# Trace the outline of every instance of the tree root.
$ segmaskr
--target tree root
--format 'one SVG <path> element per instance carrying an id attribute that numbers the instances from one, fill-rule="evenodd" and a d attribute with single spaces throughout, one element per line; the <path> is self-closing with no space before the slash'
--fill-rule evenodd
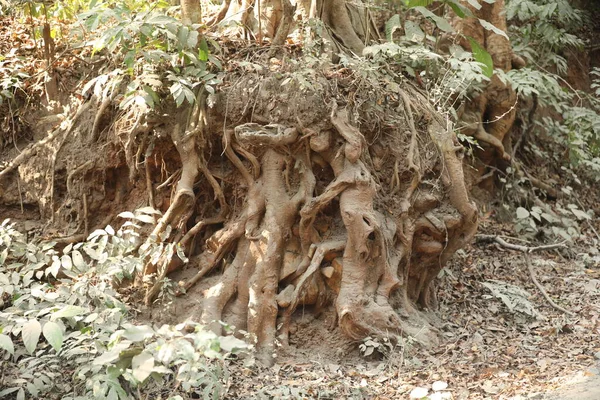
<path id="1" fill-rule="evenodd" d="M 40 148 L 46 146 L 58 136 L 63 133 L 67 135 L 74 129 L 82 115 L 84 115 L 90 106 L 89 102 L 79 107 L 78 110 L 73 117 L 69 126 L 65 129 L 61 126 L 58 127 L 45 138 L 32 145 L 27 149 L 22 152 L 9 163 L 0 173 L 0 179 L 7 175 L 37 153 Z"/>

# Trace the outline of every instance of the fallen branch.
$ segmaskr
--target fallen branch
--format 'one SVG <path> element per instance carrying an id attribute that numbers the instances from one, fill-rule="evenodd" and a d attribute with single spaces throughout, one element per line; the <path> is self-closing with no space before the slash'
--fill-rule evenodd
<path id="1" fill-rule="evenodd" d="M 530 277 L 532 281 L 541 293 L 548 303 L 550 305 L 557 310 L 571 316 L 575 315 L 574 313 L 556 304 L 547 293 L 545 289 L 537 279 L 530 259 L 529 254 L 535 251 L 548 250 L 565 247 L 565 242 L 554 244 L 532 247 L 520 245 L 510 243 L 498 236 L 492 235 L 477 235 L 476 238 L 482 241 L 487 241 L 494 242 L 507 249 L 519 251 L 524 253 L 526 263 Z"/>

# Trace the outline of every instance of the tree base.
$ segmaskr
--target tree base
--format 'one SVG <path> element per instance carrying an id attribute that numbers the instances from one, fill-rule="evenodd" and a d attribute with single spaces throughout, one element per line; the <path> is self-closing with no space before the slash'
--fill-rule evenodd
<path id="1" fill-rule="evenodd" d="M 272 61 L 264 66 L 269 76 L 246 71 L 232 62 L 219 96 L 209 98 L 201 91 L 193 109 L 162 112 L 172 119 L 130 115 L 109 127 L 78 124 L 76 140 L 64 141 L 52 171 L 57 184 L 45 190 L 54 197 L 36 195 L 35 187 L 43 183 L 28 171 L 35 170 L 37 159 L 34 155 L 6 174 L 13 186 L 18 178 L 28 200 L 56 218 L 53 223 L 69 237 L 83 234 L 104 221 L 98 215 L 113 217 L 119 211 L 151 205 L 165 213 L 147 240 L 156 240 L 170 225 L 174 233 L 170 240 L 177 242 L 189 257 L 193 276 L 181 284 L 188 291 L 209 276 L 221 276 L 216 283 L 205 289 L 201 321 L 219 332 L 223 318 L 256 341 L 260 358 L 269 365 L 274 359 L 278 342 L 285 346 L 293 336 L 295 310 L 310 306 L 317 311 L 334 306 L 336 327 L 351 341 L 357 342 L 368 336 L 396 340 L 409 336 L 429 347 L 437 343 L 437 332 L 423 312 L 437 308 L 434 280 L 449 258 L 473 237 L 477 223 L 477 210 L 469 199 L 462 169 L 462 150 L 451 128 L 451 123 L 433 109 L 423 94 L 404 84 L 401 76 L 394 77 L 402 89 L 399 94 L 385 89 L 383 84 L 364 90 L 365 82 L 351 71 L 328 63 L 309 69 L 293 69 L 294 63 Z M 151 305 L 165 276 L 182 266 L 177 257 L 146 266 L 143 273 L 156 279 L 145 290 L 144 302 Z M 106 153 L 79 154 L 95 135 L 110 145 L 101 147 Z M 85 107 L 92 116 L 101 106 L 90 101 Z M 71 213 L 62 212 L 67 203 Z"/>

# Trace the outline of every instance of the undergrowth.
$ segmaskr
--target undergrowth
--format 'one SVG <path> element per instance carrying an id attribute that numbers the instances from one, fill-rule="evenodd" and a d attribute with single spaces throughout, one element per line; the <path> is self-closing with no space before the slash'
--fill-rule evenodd
<path id="1" fill-rule="evenodd" d="M 136 240 L 141 224 L 152 222 L 154 210 L 146 208 L 138 211 L 117 233 L 110 226 L 94 232 L 84 242 L 57 249 L 54 243 L 36 243 L 15 229 L 7 219 L 0 226 L 0 363 L 2 367 L 0 398 L 14 396 L 18 399 L 31 398 L 52 398 L 56 393 L 69 394 L 64 399 L 138 399 L 140 390 L 153 396 L 175 400 L 184 398 L 179 393 L 196 393 L 203 398 L 221 398 L 226 392 L 228 377 L 227 364 L 242 352 L 248 353 L 253 347 L 231 335 L 218 336 L 192 320 L 175 326 L 164 325 L 160 327 L 136 324 L 133 310 L 115 288 L 121 281 L 129 279 L 142 267 L 144 258 L 163 253 L 164 242 L 159 242 L 140 250 Z"/>

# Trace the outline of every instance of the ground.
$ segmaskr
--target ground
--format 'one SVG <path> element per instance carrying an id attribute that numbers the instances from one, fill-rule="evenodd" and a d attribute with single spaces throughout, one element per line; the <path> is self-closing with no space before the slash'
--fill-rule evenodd
<path id="1" fill-rule="evenodd" d="M 290 331 L 290 347 L 282 352 L 274 368 L 262 369 L 234 366 L 231 376 L 231 396 L 235 398 L 306 398 L 355 398 L 406 399 L 415 387 L 430 388 L 435 381 L 445 381 L 454 399 L 600 399 L 600 379 L 598 372 L 600 357 L 600 344 L 597 339 L 600 332 L 600 270 L 597 265 L 586 266 L 575 254 L 548 252 L 533 255 L 532 260 L 538 278 L 555 302 L 575 313 L 575 317 L 566 316 L 549 306 L 530 280 L 522 254 L 488 244 L 474 243 L 459 253 L 451 262 L 438 284 L 440 309 L 437 315 L 444 340 L 438 348 L 427 350 L 408 345 L 394 348 L 387 358 L 365 356 L 336 329 L 331 329 L 332 310 L 326 310 L 316 320 L 310 310 L 297 310 L 297 321 Z M 541 315 L 538 319 L 512 312 L 481 283 L 500 279 L 522 288 L 531 295 L 529 299 Z M 175 322 L 195 315 L 202 305 L 191 301 L 199 297 L 191 296 L 177 299 L 170 308 L 152 309 L 139 317 L 168 322 Z M 506 227 L 490 219 L 484 222 L 480 233 L 501 234 Z M 201 291 L 203 287 L 197 286 L 193 291 Z"/>

